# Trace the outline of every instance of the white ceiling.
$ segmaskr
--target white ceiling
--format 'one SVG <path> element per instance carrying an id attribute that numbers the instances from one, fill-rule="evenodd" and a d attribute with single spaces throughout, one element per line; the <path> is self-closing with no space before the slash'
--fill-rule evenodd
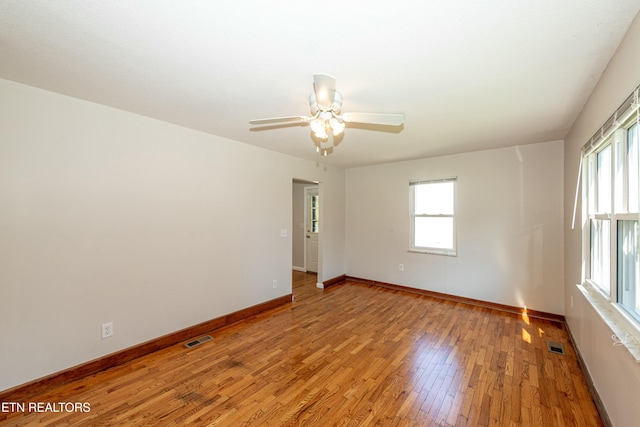
<path id="1" fill-rule="evenodd" d="M 295 126 L 253 131 L 249 119 L 309 114 L 308 95 L 312 91 L 313 73 L 326 73 L 337 77 L 337 88 L 343 95 L 343 111 L 404 113 L 407 119 L 401 131 L 391 132 L 359 127 L 346 128 L 343 140 L 323 161 L 341 168 L 561 139 L 565 136 L 640 8 L 640 0 L 538 0 L 534 1 L 488 0 L 483 1 L 453 0 L 369 1 L 325 0 L 315 3 L 296 0 L 247 1 L 175 0 L 88 1 L 0 0 L 0 77 L 84 99 L 303 158 L 318 160 L 308 127 Z"/>

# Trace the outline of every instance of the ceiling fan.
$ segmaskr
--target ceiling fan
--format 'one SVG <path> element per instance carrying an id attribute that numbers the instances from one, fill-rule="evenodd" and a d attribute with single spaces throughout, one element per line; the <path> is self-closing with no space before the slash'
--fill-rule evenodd
<path id="1" fill-rule="evenodd" d="M 302 124 L 309 124 L 314 141 L 318 152 L 325 156 L 333 151 L 335 138 L 342 136 L 346 123 L 353 123 L 389 126 L 401 126 L 405 119 L 404 114 L 365 113 L 353 112 L 341 113 L 342 95 L 335 88 L 336 78 L 326 74 L 314 74 L 314 90 L 309 96 L 309 101 L 311 116 L 292 116 L 250 120 L 249 124 L 258 125 L 270 125 L 279 123 Z"/>

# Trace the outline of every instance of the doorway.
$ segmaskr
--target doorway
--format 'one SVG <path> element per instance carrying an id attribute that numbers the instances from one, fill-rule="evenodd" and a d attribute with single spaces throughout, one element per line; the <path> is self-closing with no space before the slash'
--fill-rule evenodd
<path id="1" fill-rule="evenodd" d="M 322 203 L 320 192 L 319 183 L 305 180 L 293 179 L 292 204 L 293 209 L 292 216 L 292 270 L 307 273 L 318 273 L 321 268 L 320 255 L 322 223 L 321 207 Z"/>
<path id="2" fill-rule="evenodd" d="M 318 273 L 318 242 L 320 230 L 320 203 L 318 186 L 312 186 L 310 187 L 305 187 L 305 259 L 305 267 L 307 272 Z"/>

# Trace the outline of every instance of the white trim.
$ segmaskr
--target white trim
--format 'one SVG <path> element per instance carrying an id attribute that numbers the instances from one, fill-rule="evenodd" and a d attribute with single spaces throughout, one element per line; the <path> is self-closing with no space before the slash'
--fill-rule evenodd
<path id="1" fill-rule="evenodd" d="M 440 178 L 436 179 L 420 180 L 410 180 L 409 183 L 410 186 L 417 185 L 425 184 L 438 183 L 446 182 L 457 181 L 457 176 L 451 176 L 453 177 Z"/>
<path id="2" fill-rule="evenodd" d="M 303 188 L 304 196 L 304 231 L 305 239 L 303 247 L 304 263 L 304 272 L 308 272 L 307 238 L 306 237 L 308 232 L 309 220 L 309 193 L 316 192 L 319 196 L 320 189 L 318 184 L 311 184 Z M 320 233 L 318 233 L 318 262 L 317 273 L 319 273 L 320 267 Z M 319 229 L 321 229 L 322 224 L 321 222 L 323 217 L 319 214 Z M 320 208 L 322 209 L 322 205 Z"/>
<path id="3" fill-rule="evenodd" d="M 453 256 L 457 256 L 457 191 L 458 177 L 449 177 L 429 180 L 413 180 L 409 182 L 409 218 L 410 224 L 409 247 L 408 252 L 427 254 Z M 449 183 L 453 183 L 453 214 L 415 214 L 415 192 L 414 187 L 419 185 L 441 183 Z M 452 218 L 452 243 L 453 247 L 449 248 L 429 247 L 415 246 L 415 217 Z"/>
<path id="4" fill-rule="evenodd" d="M 417 248 L 413 248 L 406 251 L 409 253 L 414 253 L 425 254 L 436 255 L 456 257 L 457 255 L 457 249 L 446 249 L 430 248 L 426 248 L 423 250 Z"/>

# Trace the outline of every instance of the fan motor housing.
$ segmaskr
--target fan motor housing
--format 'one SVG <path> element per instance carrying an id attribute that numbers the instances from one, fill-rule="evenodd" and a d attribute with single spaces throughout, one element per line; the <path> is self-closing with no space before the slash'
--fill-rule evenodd
<path id="1" fill-rule="evenodd" d="M 315 92 L 312 92 L 309 96 L 309 102 L 310 106 L 311 114 L 315 115 L 319 111 L 332 111 L 336 114 L 340 114 L 341 110 L 342 102 L 342 96 L 340 92 L 334 91 L 333 101 L 331 105 L 327 108 L 323 108 L 318 104 L 317 99 Z"/>

